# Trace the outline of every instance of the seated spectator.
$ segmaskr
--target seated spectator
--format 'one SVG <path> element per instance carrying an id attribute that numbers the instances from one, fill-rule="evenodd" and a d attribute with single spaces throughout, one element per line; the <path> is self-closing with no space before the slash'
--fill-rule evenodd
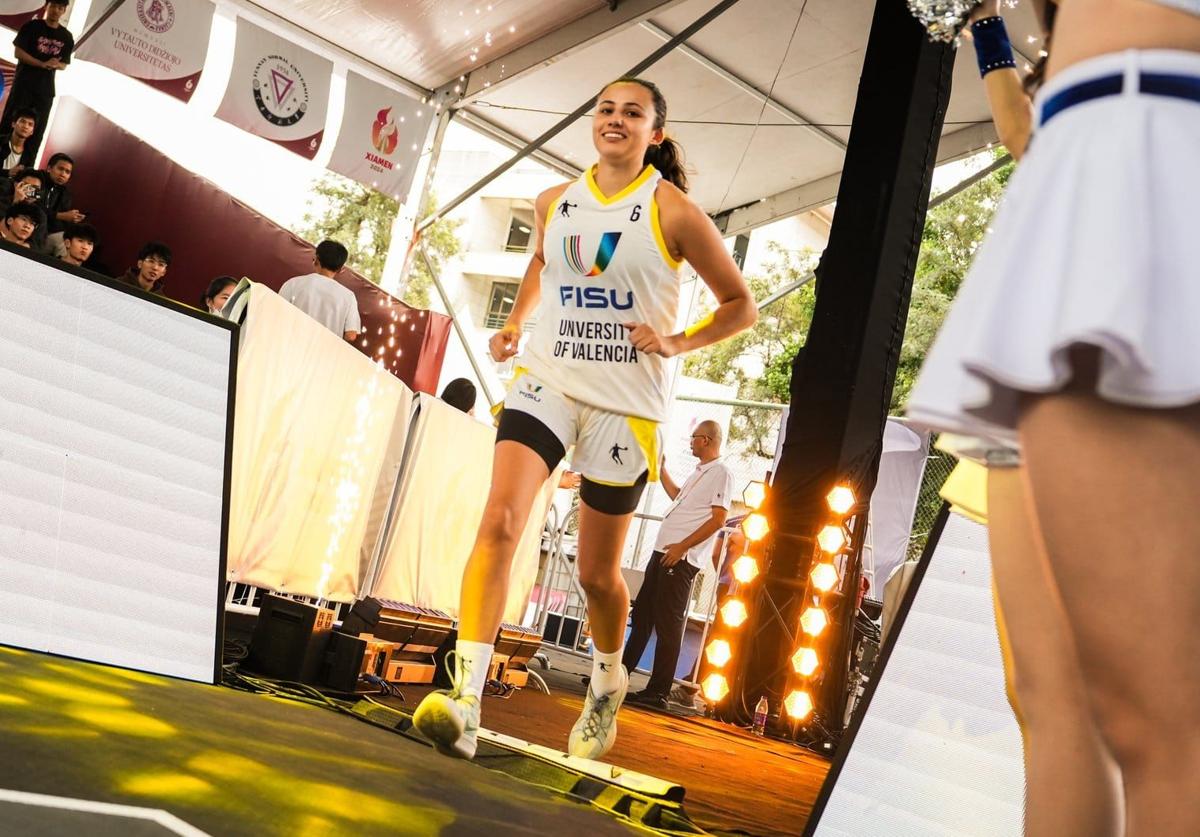
<path id="1" fill-rule="evenodd" d="M 86 215 L 72 207 L 72 197 L 67 185 L 73 173 L 74 161 L 69 155 L 60 152 L 51 156 L 45 173 L 46 182 L 41 203 L 47 213 L 48 251 L 55 252 L 48 247 L 59 247 L 62 239 L 61 235 L 67 223 L 82 223 Z"/>
<path id="2" fill-rule="evenodd" d="M 354 293 L 334 278 L 347 261 L 348 253 L 345 247 L 338 242 L 327 240 L 317 245 L 314 263 L 316 272 L 289 279 L 281 288 L 279 293 L 285 300 L 299 308 L 330 330 L 351 342 L 356 340 L 362 329 L 360 315 Z"/>
<path id="3" fill-rule="evenodd" d="M 44 174 L 34 169 L 26 169 L 19 174 L 3 181 L 4 188 L 0 188 L 0 208 L 6 209 L 13 204 L 24 202 L 40 203 L 45 183 Z"/>
<path id="4" fill-rule="evenodd" d="M 44 222 L 45 218 L 41 208 L 30 202 L 21 202 L 10 205 L 5 213 L 4 220 L 0 227 L 0 238 L 14 245 L 27 248 L 31 247 L 30 239 L 37 227 Z"/>
<path id="5" fill-rule="evenodd" d="M 24 169 L 33 167 L 35 163 L 37 144 L 30 140 L 36 129 L 37 113 L 31 108 L 22 108 L 15 113 L 11 126 L 4 126 L 5 132 L 0 135 L 0 155 L 4 155 L 0 166 L 8 176 L 14 176 Z"/>
<path id="6" fill-rule="evenodd" d="M 88 261 L 94 249 L 98 237 L 95 228 L 89 224 L 77 223 L 68 223 L 63 234 L 63 251 L 59 258 L 66 263 L 76 266 L 81 266 Z"/>
<path id="7" fill-rule="evenodd" d="M 130 268 L 122 275 L 115 278 L 129 285 L 140 288 L 145 291 L 161 295 L 167 271 L 172 259 L 172 253 L 168 246 L 160 242 L 152 241 L 143 246 L 139 252 L 134 266 Z"/>
<path id="8" fill-rule="evenodd" d="M 231 276 L 218 276 L 211 282 L 202 298 L 202 305 L 208 313 L 218 316 L 222 316 L 222 310 L 237 286 L 238 280 Z"/>
<path id="9" fill-rule="evenodd" d="M 465 378 L 456 378 L 447 384 L 440 396 L 442 401 L 474 417 L 477 394 L 475 385 L 469 380 Z"/>

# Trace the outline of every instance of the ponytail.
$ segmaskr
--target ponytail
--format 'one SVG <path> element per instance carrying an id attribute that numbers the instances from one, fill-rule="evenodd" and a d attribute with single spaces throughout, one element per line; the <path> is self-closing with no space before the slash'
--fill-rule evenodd
<path id="1" fill-rule="evenodd" d="M 646 150 L 643 163 L 654 167 L 667 180 L 673 184 L 685 194 L 688 190 L 688 180 L 686 172 L 683 150 L 679 143 L 673 139 L 664 136 L 663 140 L 660 144 L 652 145 Z"/>
<path id="2" fill-rule="evenodd" d="M 1031 71 L 1022 81 L 1022 85 L 1027 95 L 1032 96 L 1043 83 L 1050 52 L 1057 10 L 1057 4 L 1052 2 L 1045 6 L 1044 13 L 1038 16 L 1044 26 L 1045 34 L 1043 44 L 1042 54 Z"/>
<path id="3" fill-rule="evenodd" d="M 650 146 L 645 152 L 643 161 L 644 165 L 652 165 L 663 177 L 685 193 L 688 191 L 688 179 L 686 174 L 683 150 L 678 142 L 667 137 L 664 131 L 664 138 L 660 144 Z M 644 79 L 632 77 L 622 77 L 606 86 L 604 90 L 616 84 L 636 84 L 651 92 L 655 111 L 654 126 L 658 130 L 664 128 L 667 115 L 667 104 L 664 96 L 656 84 Z"/>

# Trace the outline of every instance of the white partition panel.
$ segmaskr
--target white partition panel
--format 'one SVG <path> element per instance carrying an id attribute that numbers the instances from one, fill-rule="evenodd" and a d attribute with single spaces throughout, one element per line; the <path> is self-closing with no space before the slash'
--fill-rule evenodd
<path id="1" fill-rule="evenodd" d="M 359 595 L 364 567 L 361 552 L 373 521 L 377 536 L 379 521 L 371 515 L 381 491 L 389 497 L 396 472 L 384 466 L 404 445 L 411 393 L 403 383 L 265 286 L 255 284 L 251 289 L 238 360 L 238 387 L 230 535 L 229 579 L 277 591 L 347 602 Z M 399 439 L 392 433 L 397 423 L 402 426 Z"/>
<path id="2" fill-rule="evenodd" d="M 236 332 L 231 325 L 0 248 L 0 643 L 208 682 L 215 681 L 220 664 L 220 616 L 229 435 L 231 364 Z"/>
<path id="3" fill-rule="evenodd" d="M 427 394 L 419 395 L 419 410 L 409 437 L 409 449 L 400 481 L 397 503 L 380 572 L 370 594 L 458 614 L 462 577 L 481 519 L 490 484 L 495 430 Z M 504 614 L 505 621 L 521 622 L 537 572 L 542 526 L 557 483 L 557 472 L 547 482 L 531 513 L 513 564 Z"/>
<path id="4" fill-rule="evenodd" d="M 950 513 L 905 617 L 882 671 L 876 670 L 877 685 L 850 746 L 835 764 L 807 832 L 823 837 L 841 835 L 904 837 L 1016 837 L 1022 833 L 1023 774 L 1021 734 L 1007 701 L 990 584 L 990 565 L 986 527 L 957 513 Z"/>

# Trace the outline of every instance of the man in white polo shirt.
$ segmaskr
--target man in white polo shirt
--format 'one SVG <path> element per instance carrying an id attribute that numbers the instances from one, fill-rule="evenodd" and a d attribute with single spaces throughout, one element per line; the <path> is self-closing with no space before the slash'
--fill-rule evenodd
<path id="1" fill-rule="evenodd" d="M 289 279 L 281 288 L 279 293 L 284 299 L 302 310 L 336 334 L 351 342 L 357 339 L 362 327 L 355 293 L 334 278 L 346 263 L 348 256 L 347 249 L 340 243 L 326 239 L 317 246 L 314 262 L 316 272 Z"/>
<path id="2" fill-rule="evenodd" d="M 720 461 L 722 430 L 716 422 L 704 421 L 697 425 L 691 436 L 691 451 L 701 462 L 681 487 L 673 481 L 663 465 L 660 470 L 662 485 L 673 501 L 665 514 L 643 582 L 632 609 L 632 631 L 626 643 L 622 663 L 631 673 L 643 654 L 652 632 L 656 633 L 657 639 L 651 678 L 645 689 L 628 697 L 626 702 L 665 709 L 678 661 L 693 580 L 712 553 L 714 541 L 727 516 L 734 487 L 734 478 L 728 467 Z"/>

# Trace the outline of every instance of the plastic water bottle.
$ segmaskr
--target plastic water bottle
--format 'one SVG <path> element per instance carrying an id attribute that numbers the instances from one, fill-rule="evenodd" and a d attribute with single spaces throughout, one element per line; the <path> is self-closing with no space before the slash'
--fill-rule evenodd
<path id="1" fill-rule="evenodd" d="M 752 731 L 753 734 L 760 737 L 764 735 L 769 711 L 769 703 L 765 695 L 759 699 L 755 709 Z"/>

